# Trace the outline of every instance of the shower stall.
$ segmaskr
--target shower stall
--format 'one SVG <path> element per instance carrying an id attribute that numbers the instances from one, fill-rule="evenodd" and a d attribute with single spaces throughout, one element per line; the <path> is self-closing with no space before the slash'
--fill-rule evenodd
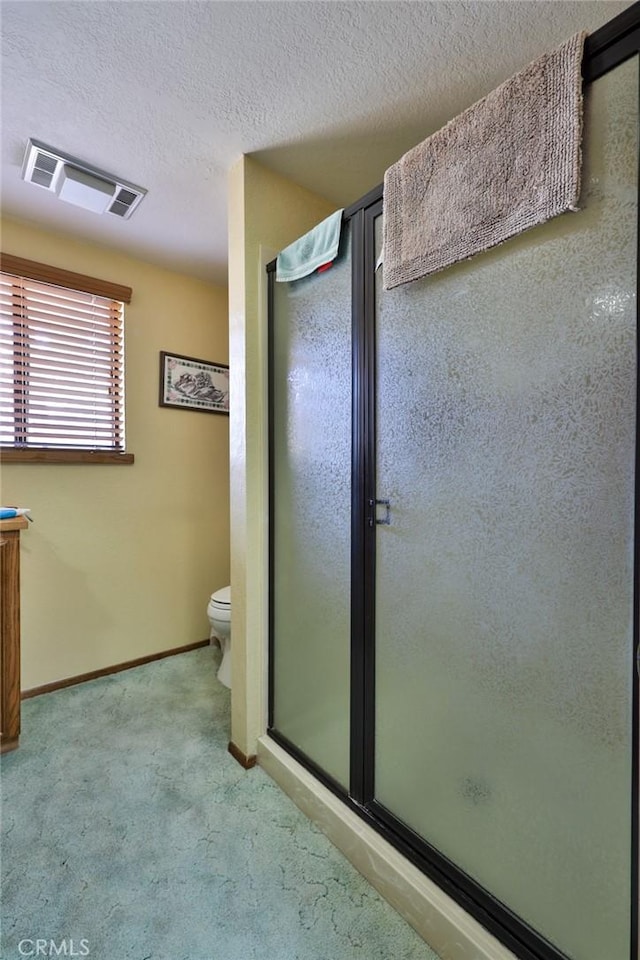
<path id="1" fill-rule="evenodd" d="M 382 242 L 382 189 L 373 191 L 345 212 L 339 256 L 331 270 L 291 283 L 276 283 L 272 263 L 269 268 L 270 358 L 270 583 L 269 734 L 524 960 L 637 960 L 638 726 L 636 559 L 638 128 L 638 11 L 632 10 L 588 39 L 585 60 L 585 130 L 581 208 L 429 278 L 385 292 L 376 266 Z"/>

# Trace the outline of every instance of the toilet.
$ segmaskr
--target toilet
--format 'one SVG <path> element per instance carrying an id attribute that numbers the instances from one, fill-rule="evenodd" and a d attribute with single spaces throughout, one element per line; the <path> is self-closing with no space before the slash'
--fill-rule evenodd
<path id="1" fill-rule="evenodd" d="M 217 675 L 219 682 L 231 689 L 231 653 L 230 649 L 231 637 L 231 589 L 229 585 L 212 594 L 207 609 L 207 614 L 210 624 L 210 639 L 218 639 L 222 653 L 222 660 Z"/>

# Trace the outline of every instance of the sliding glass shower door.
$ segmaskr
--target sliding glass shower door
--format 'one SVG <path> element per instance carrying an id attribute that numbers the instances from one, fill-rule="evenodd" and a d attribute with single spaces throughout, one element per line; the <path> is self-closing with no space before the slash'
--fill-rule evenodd
<path id="1" fill-rule="evenodd" d="M 582 207 L 434 276 L 386 292 L 374 267 L 382 245 L 382 190 L 374 191 L 346 211 L 340 255 L 330 270 L 290 284 L 270 283 L 270 735 L 524 960 L 637 960 L 638 820 L 638 713 L 636 573 L 638 118 L 640 20 L 632 10 L 618 32 L 605 27 L 587 42 Z"/>
<path id="2" fill-rule="evenodd" d="M 377 522 L 375 550 L 375 687 L 374 814 L 408 839 L 417 834 L 440 862 L 447 861 L 566 956 L 578 960 L 629 960 L 631 920 L 634 465 L 636 435 L 636 293 L 638 65 L 635 57 L 591 85 L 587 94 L 582 212 L 563 216 L 469 262 L 387 293 L 376 279 L 376 498 L 389 501 L 389 524 Z M 381 217 L 374 224 L 380 250 Z"/>

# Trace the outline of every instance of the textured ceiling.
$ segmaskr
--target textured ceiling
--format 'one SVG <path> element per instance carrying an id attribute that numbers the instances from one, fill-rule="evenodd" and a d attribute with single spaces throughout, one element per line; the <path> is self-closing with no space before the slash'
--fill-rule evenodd
<path id="1" fill-rule="evenodd" d="M 242 153 L 254 154 L 258 160 L 340 205 L 347 205 L 381 181 L 385 168 L 404 152 L 541 53 L 583 28 L 593 31 L 631 4 L 614 0 L 469 2 L 465 0 L 340 2 L 245 0 L 241 2 L 149 0 L 4 0 L 0 5 L 2 41 L 2 212 L 110 246 L 215 282 L 226 283 L 227 239 L 226 190 L 228 169 Z M 130 222 L 78 210 L 19 178 L 27 138 L 33 137 L 150 190 Z"/>

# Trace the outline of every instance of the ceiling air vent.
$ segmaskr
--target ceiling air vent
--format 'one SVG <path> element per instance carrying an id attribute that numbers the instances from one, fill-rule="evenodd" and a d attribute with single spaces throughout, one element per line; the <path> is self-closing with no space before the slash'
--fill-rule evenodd
<path id="1" fill-rule="evenodd" d="M 42 152 L 36 151 L 34 164 L 31 177 L 31 181 L 41 186 L 49 188 L 51 186 L 58 162 L 55 158 Z"/>
<path id="2" fill-rule="evenodd" d="M 22 170 L 22 179 L 57 195 L 59 199 L 98 213 L 108 213 L 123 219 L 128 219 L 142 200 L 147 191 L 111 174 L 93 167 L 74 157 L 68 155 L 31 138 L 28 142 Z"/>
<path id="3" fill-rule="evenodd" d="M 139 196 L 139 195 L 130 190 L 124 189 L 120 189 L 115 199 L 109 208 L 109 212 L 121 217 L 125 217 L 128 215 Z"/>

